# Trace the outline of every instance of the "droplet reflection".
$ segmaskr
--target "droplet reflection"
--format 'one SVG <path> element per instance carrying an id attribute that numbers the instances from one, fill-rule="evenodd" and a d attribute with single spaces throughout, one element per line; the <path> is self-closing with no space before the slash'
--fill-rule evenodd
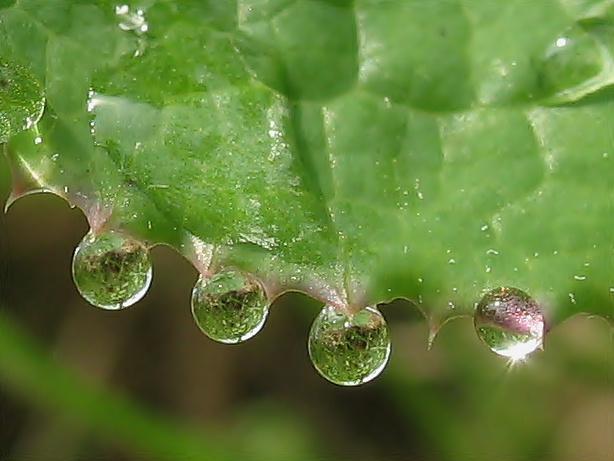
<path id="1" fill-rule="evenodd" d="M 574 100 L 597 90 L 607 83 L 607 78 L 602 78 L 602 71 L 604 67 L 603 54 L 600 46 L 591 30 L 590 26 L 582 26 L 574 25 L 563 31 L 560 36 L 556 37 L 546 50 L 540 67 L 539 82 L 545 97 L 557 94 L 565 99 Z"/>
<path id="2" fill-rule="evenodd" d="M 499 287 L 485 294 L 477 306 L 474 318 L 474 323 L 478 336 L 492 351 L 502 356 L 516 360 L 520 360 L 533 352 L 542 345 L 544 332 L 544 317 L 536 302 L 527 293 L 512 287 Z"/>
<path id="3" fill-rule="evenodd" d="M 73 258 L 72 270 L 74 281 L 79 292 L 91 305 L 110 310 L 119 310 L 130 306 L 142 299 L 151 284 L 152 276 L 152 268 L 148 250 L 143 243 L 117 232 L 109 232 L 97 234 L 90 232 L 83 239 L 76 249 Z"/>
<path id="4" fill-rule="evenodd" d="M 264 326 L 269 310 L 269 303 L 263 286 L 254 278 L 242 272 L 235 270 L 226 270 L 209 277 L 200 276 L 193 290 L 191 303 L 193 316 L 198 327 L 210 338 L 221 343 L 232 344 L 243 342 L 255 336 Z"/>
<path id="5" fill-rule="evenodd" d="M 389 333 L 384 317 L 376 308 L 368 307 L 352 314 L 342 312 L 331 306 L 325 306 L 315 320 L 310 330 L 308 348 L 311 360 L 317 371 L 325 378 L 335 384 L 346 386 L 354 386 L 366 383 L 378 376 L 384 369 L 390 356 L 391 348 Z"/>

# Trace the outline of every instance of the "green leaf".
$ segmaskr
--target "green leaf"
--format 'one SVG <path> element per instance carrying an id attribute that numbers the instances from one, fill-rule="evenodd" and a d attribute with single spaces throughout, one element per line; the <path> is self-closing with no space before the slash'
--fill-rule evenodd
<path id="1" fill-rule="evenodd" d="M 44 107 L 44 100 L 42 88 L 36 79 L 25 69 L 19 66 L 0 62 L 0 142 L 6 142 L 11 136 L 36 123 L 42 115 Z"/>
<path id="2" fill-rule="evenodd" d="M 45 88 L 46 112 L 37 127 L 12 137 L 7 148 L 13 163 L 45 187 L 83 208 L 94 227 L 110 214 L 107 226 L 123 228 L 148 241 L 169 243 L 187 254 L 184 244 L 191 235 L 218 248 L 218 264 L 238 266 L 283 289 L 301 289 L 329 303 L 336 292 L 356 306 L 405 296 L 417 302 L 435 325 L 451 316 L 471 314 L 483 291 L 503 284 L 527 291 L 544 306 L 552 323 L 582 311 L 614 318 L 614 3 L 610 0 L 562 0 L 491 2 L 480 0 L 330 0 L 144 1 L 122 8 L 103 0 L 89 2 L 22 0 L 0 11 L 0 50 L 2 61 L 26 67 Z"/>

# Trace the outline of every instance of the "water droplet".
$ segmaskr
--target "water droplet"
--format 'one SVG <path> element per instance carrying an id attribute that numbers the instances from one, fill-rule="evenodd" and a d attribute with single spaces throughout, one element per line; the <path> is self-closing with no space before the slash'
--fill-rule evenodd
<path id="1" fill-rule="evenodd" d="M 193 316 L 197 325 L 205 335 L 216 341 L 227 344 L 233 344 L 245 341 L 256 335 L 263 327 L 269 312 L 269 303 L 263 286 L 254 277 L 236 270 L 225 270 L 208 277 L 200 276 L 193 290 L 191 303 Z"/>
<path id="2" fill-rule="evenodd" d="M 135 58 L 144 54 L 146 48 L 145 35 L 149 30 L 149 25 L 145 17 L 144 11 L 141 9 L 132 9 L 128 4 L 123 4 L 114 7 L 118 22 L 118 26 L 121 30 L 131 32 L 138 38 L 137 47 L 134 53 Z"/>
<path id="3" fill-rule="evenodd" d="M 353 314 L 345 313 L 331 306 L 325 306 L 316 318 L 310 330 L 308 348 L 311 360 L 318 372 L 325 378 L 335 384 L 347 386 L 359 385 L 370 381 L 379 375 L 385 367 L 390 356 L 391 348 L 389 333 L 385 320 L 381 313 L 374 307 L 367 307 Z"/>
<path id="4" fill-rule="evenodd" d="M 544 317 L 536 302 L 526 293 L 518 289 L 510 287 L 499 287 L 485 294 L 478 304 L 474 317 L 474 323 L 478 336 L 492 351 L 500 355 L 516 360 L 522 359 L 529 354 L 533 352 L 542 345 L 544 330 Z"/>
<path id="5" fill-rule="evenodd" d="M 555 95 L 566 96 L 566 99 L 575 100 L 600 88 L 603 84 L 596 81 L 601 79 L 600 74 L 603 68 L 603 54 L 598 43 L 587 28 L 574 25 L 566 30 L 559 36 L 555 38 L 550 46 L 546 49 L 540 69 L 539 82 L 542 90 L 546 96 Z"/>
<path id="6" fill-rule="evenodd" d="M 115 14 L 117 15 L 119 28 L 125 31 L 133 31 L 139 35 L 148 31 L 149 27 L 142 9 L 132 10 L 129 5 L 123 4 L 115 7 Z"/>
<path id="7" fill-rule="evenodd" d="M 119 310 L 130 306 L 142 299 L 151 284 L 152 276 L 152 268 L 148 250 L 144 244 L 134 239 L 117 232 L 108 232 L 97 234 L 90 232 L 83 239 L 75 250 L 72 267 L 73 277 L 78 290 L 85 299 L 94 306 L 110 310 Z"/>

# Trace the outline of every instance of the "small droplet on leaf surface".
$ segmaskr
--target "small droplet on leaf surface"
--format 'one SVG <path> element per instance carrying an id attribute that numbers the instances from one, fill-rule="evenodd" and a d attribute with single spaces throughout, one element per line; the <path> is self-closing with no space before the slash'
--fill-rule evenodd
<path id="1" fill-rule="evenodd" d="M 146 48 L 145 34 L 149 31 L 149 25 L 146 19 L 144 10 L 139 8 L 132 8 L 126 4 L 115 5 L 114 9 L 117 19 L 118 27 L 123 31 L 127 31 L 132 33 L 137 37 L 136 48 L 132 56 L 137 57 L 143 55 Z"/>
<path id="2" fill-rule="evenodd" d="M 546 51 L 541 65 L 539 80 L 541 86 L 546 95 L 565 94 L 572 100 L 583 96 L 598 89 L 602 84 L 595 80 L 602 71 L 604 65 L 603 60 L 603 54 L 598 43 L 595 38 L 590 32 L 590 27 L 574 25 L 563 32 L 560 36 L 556 37 Z"/>
<path id="3" fill-rule="evenodd" d="M 114 10 L 118 20 L 118 25 L 121 30 L 128 31 L 133 31 L 137 34 L 141 34 L 147 32 L 148 26 L 143 10 L 139 9 L 133 9 L 127 4 L 116 5 Z"/>
<path id="4" fill-rule="evenodd" d="M 119 310 L 131 306 L 143 298 L 151 284 L 152 276 L 152 267 L 147 247 L 139 241 L 117 232 L 106 232 L 98 234 L 90 232 L 83 239 L 75 250 L 72 268 L 73 278 L 79 292 L 88 302 L 97 307 L 109 310 Z"/>
<path id="5" fill-rule="evenodd" d="M 544 317 L 536 301 L 523 291 L 512 287 L 499 287 L 485 294 L 478 305 L 474 317 L 474 323 L 478 336 L 492 351 L 502 356 L 516 360 L 520 360 L 533 352 L 542 345 L 544 333 Z"/>
<path id="6" fill-rule="evenodd" d="M 255 336 L 263 327 L 267 318 L 270 304 L 263 286 L 260 282 L 253 277 L 238 270 L 225 270 L 208 277 L 200 276 L 193 289 L 191 303 L 193 316 L 197 325 L 204 334 L 210 338 L 221 343 L 232 344 L 243 342 Z"/>
<path id="7" fill-rule="evenodd" d="M 381 313 L 375 307 L 367 307 L 354 313 L 343 312 L 328 304 L 322 310 L 314 321 L 309 334 L 308 349 L 311 360 L 316 369 L 324 378 L 333 383 L 344 386 L 354 386 L 366 383 L 374 379 L 383 371 L 390 357 L 391 346 L 388 328 L 385 320 Z"/>

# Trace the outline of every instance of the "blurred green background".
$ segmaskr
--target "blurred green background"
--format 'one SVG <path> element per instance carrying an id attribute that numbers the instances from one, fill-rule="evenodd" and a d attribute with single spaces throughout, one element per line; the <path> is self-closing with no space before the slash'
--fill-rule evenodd
<path id="1" fill-rule="evenodd" d="M 322 379 L 308 361 L 306 344 L 309 325 L 322 306 L 302 295 L 285 295 L 273 307 L 264 331 L 243 345 L 218 345 L 201 334 L 193 322 L 189 310 L 190 291 L 197 275 L 191 265 L 167 247 L 153 249 L 154 282 L 145 300 L 124 312 L 107 312 L 94 308 L 80 298 L 71 279 L 71 253 L 88 229 L 83 215 L 55 196 L 39 194 L 18 200 L 0 220 L 0 460 L 153 460 L 157 459 L 305 461 L 316 460 L 490 460 L 612 461 L 614 457 L 614 338 L 611 327 L 601 319 L 578 316 L 556 327 L 546 338 L 545 350 L 512 367 L 480 343 L 468 318 L 453 320 L 444 326 L 430 351 L 426 350 L 428 327 L 416 308 L 403 301 L 381 307 L 391 327 L 393 350 L 390 363 L 380 378 L 359 388 L 340 388 Z M 0 156 L 0 202 L 4 203 L 10 188 L 6 165 Z"/>

